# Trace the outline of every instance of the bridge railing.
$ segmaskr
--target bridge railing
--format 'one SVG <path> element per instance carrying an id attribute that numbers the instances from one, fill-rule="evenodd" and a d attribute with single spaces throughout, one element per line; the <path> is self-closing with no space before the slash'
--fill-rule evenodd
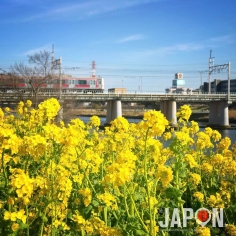
<path id="1" fill-rule="evenodd" d="M 196 93 L 198 92 L 190 93 L 168 93 L 161 91 L 142 91 L 130 90 L 125 93 L 112 93 L 105 91 L 102 93 L 62 93 L 62 99 L 71 99 L 84 100 L 89 101 L 91 98 L 91 101 L 95 101 L 110 99 L 120 99 L 125 101 L 129 101 L 134 100 L 138 101 L 143 100 L 141 101 L 149 100 L 156 101 L 164 99 L 175 99 L 179 101 L 185 101 L 183 100 L 194 101 L 200 101 L 207 100 L 205 101 L 214 100 L 228 100 L 228 94 L 223 92 L 221 93 L 210 93 L 212 94 L 204 93 Z M 10 91 L 6 92 L 0 92 L 0 101 L 6 101 L 15 100 L 13 101 L 21 100 L 21 98 L 25 100 L 28 99 L 33 99 L 32 91 L 27 91 L 19 93 L 19 91 Z M 53 97 L 58 98 L 58 92 L 48 91 L 40 91 L 37 96 L 42 99 L 47 99 L 45 98 Z M 231 100 L 236 101 L 236 93 L 231 93 Z"/>

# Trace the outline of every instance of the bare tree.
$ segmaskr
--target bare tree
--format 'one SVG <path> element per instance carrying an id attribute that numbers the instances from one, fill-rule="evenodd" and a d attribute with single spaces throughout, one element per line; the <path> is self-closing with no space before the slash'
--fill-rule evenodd
<path id="1" fill-rule="evenodd" d="M 36 107 L 38 103 L 38 94 L 41 88 L 46 85 L 50 84 L 58 80 L 57 76 L 55 76 L 53 72 L 56 67 L 51 61 L 51 56 L 50 58 L 51 53 L 48 51 L 42 51 L 35 53 L 32 55 L 28 55 L 28 59 L 29 65 L 25 65 L 24 63 L 16 63 L 10 67 L 11 73 L 13 76 L 17 76 L 19 79 L 24 80 L 24 82 L 29 89 L 31 89 L 34 100 L 33 102 L 35 106 Z"/>

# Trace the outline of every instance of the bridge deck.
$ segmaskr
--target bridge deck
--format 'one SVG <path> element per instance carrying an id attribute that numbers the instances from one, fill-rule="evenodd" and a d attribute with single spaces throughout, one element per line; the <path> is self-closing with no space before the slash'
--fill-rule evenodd
<path id="1" fill-rule="evenodd" d="M 118 100 L 129 102 L 154 101 L 153 102 L 157 101 L 168 100 L 173 100 L 181 102 L 185 101 L 188 102 L 200 102 L 219 101 L 228 100 L 228 95 L 220 93 L 208 94 L 181 94 L 159 93 L 147 93 L 141 92 L 143 93 L 127 93 L 123 94 L 105 93 L 97 93 L 93 94 L 89 93 L 85 94 L 67 93 L 62 93 L 62 100 L 90 101 L 99 101 Z M 21 101 L 19 100 L 33 99 L 32 94 L 28 93 L 0 93 L 0 102 Z M 58 98 L 58 93 L 54 93 L 40 92 L 37 98 L 44 99 L 52 97 Z M 230 94 L 230 102 L 236 102 L 236 94 Z"/>

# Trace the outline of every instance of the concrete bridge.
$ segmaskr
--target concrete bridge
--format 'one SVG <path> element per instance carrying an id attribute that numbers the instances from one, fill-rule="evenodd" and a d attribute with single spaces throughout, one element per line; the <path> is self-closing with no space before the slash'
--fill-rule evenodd
<path id="1" fill-rule="evenodd" d="M 172 122 L 173 127 L 177 121 L 176 119 L 177 103 L 207 103 L 209 106 L 209 126 L 229 126 L 228 107 L 232 103 L 236 102 L 236 93 L 229 94 L 223 93 L 217 93 L 207 94 L 199 93 L 183 94 L 179 94 L 159 92 L 145 92 L 129 91 L 126 93 L 122 94 L 103 92 L 105 93 L 61 93 L 62 100 L 70 100 L 84 102 L 107 102 L 107 109 L 106 124 L 113 120 L 119 116 L 122 116 L 122 102 L 160 102 L 160 109 L 167 119 Z M 0 95 L 0 102 L 8 102 L 19 101 L 19 95 L 12 93 L 5 93 Z M 46 92 L 41 92 L 37 95 L 42 99 L 53 97 L 58 98 L 58 93 Z M 26 94 L 21 94 L 21 99 L 30 99 L 30 94 L 24 93 Z"/>

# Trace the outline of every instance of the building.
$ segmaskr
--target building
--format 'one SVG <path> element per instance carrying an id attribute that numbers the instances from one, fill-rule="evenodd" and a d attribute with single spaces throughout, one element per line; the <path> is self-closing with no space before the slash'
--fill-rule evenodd
<path id="1" fill-rule="evenodd" d="M 172 80 L 172 87 L 168 88 L 166 88 L 166 93 L 179 93 L 184 94 L 193 92 L 192 91 L 192 89 L 188 88 L 185 87 L 185 80 L 183 78 L 183 73 L 177 73 L 175 74 L 175 78 L 176 79 Z"/>
<path id="2" fill-rule="evenodd" d="M 224 80 L 216 79 L 210 83 L 211 87 L 211 92 L 216 92 L 227 93 L 228 91 L 228 80 Z M 236 92 L 236 79 L 232 79 L 231 81 L 230 79 L 230 92 Z M 209 92 L 209 84 L 208 82 L 204 82 L 202 89 L 205 93 Z"/>
<path id="3" fill-rule="evenodd" d="M 127 93 L 127 89 L 125 88 L 110 88 L 109 90 L 108 88 L 108 93 L 113 93 L 118 94 Z"/>

